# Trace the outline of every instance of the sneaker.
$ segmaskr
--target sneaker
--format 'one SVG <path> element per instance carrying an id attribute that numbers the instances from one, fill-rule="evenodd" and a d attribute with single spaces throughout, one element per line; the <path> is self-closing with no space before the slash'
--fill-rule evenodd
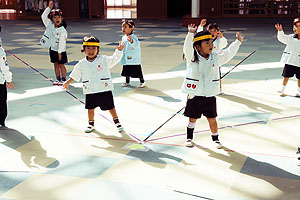
<path id="1" fill-rule="evenodd" d="M 277 91 L 279 94 L 280 92 L 280 96 L 285 96 L 284 91 L 282 90 Z"/>
<path id="2" fill-rule="evenodd" d="M 219 135 L 212 135 L 212 140 L 214 143 L 216 148 L 219 149 L 223 147 L 220 141 L 219 140 Z"/>
<path id="3" fill-rule="evenodd" d="M 298 147 L 298 149 L 296 153 L 296 163 L 299 167 L 300 165 L 300 147 Z"/>
<path id="4" fill-rule="evenodd" d="M 122 83 L 121 87 L 122 86 L 123 87 L 127 87 L 131 84 L 127 83 Z"/>
<path id="5" fill-rule="evenodd" d="M 192 140 L 193 139 L 187 139 L 185 143 L 185 146 L 188 147 L 193 147 L 194 146 Z"/>
<path id="6" fill-rule="evenodd" d="M 53 81 L 53 85 L 59 85 L 60 81 L 56 80 L 57 81 Z"/>
<path id="7" fill-rule="evenodd" d="M 89 126 L 85 129 L 85 133 L 90 133 L 94 130 L 94 126 L 90 125 L 87 125 Z"/>
<path id="8" fill-rule="evenodd" d="M 294 96 L 300 98 L 300 93 L 298 93 Z"/>
<path id="9" fill-rule="evenodd" d="M 64 81 L 58 81 L 58 85 L 63 85 Z"/>
<path id="10" fill-rule="evenodd" d="M 124 130 L 125 129 L 121 126 L 116 128 L 118 129 L 118 132 L 123 132 Z"/>
<path id="11" fill-rule="evenodd" d="M 212 142 L 216 143 L 215 144 L 215 146 L 217 149 L 221 149 L 223 147 L 220 141 L 218 140 L 216 140 Z"/>
<path id="12" fill-rule="evenodd" d="M 5 125 L 0 125 L 0 129 L 8 128 L 5 126 Z"/>
<path id="13" fill-rule="evenodd" d="M 146 84 L 146 82 L 142 83 L 140 83 L 139 88 L 144 88 Z"/>

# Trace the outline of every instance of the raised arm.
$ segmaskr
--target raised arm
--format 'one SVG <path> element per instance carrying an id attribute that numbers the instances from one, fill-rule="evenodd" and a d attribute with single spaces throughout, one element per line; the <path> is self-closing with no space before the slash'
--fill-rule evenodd
<path id="1" fill-rule="evenodd" d="M 46 28 L 50 23 L 52 21 L 48 18 L 48 14 L 49 14 L 51 10 L 48 6 L 44 11 L 41 17 L 43 22 Z"/>
<path id="2" fill-rule="evenodd" d="M 218 55 L 219 66 L 223 65 L 230 61 L 236 54 L 238 51 L 239 47 L 243 41 L 244 39 L 244 35 L 238 32 L 237 31 L 236 37 L 237 37 L 236 41 L 232 42 L 230 46 L 227 48 L 221 51 Z"/>
<path id="3" fill-rule="evenodd" d="M 204 27 L 207 21 L 206 19 L 202 19 L 198 27 L 197 32 L 197 33 L 203 31 L 203 27 Z"/>
<path id="4" fill-rule="evenodd" d="M 289 36 L 285 34 L 284 33 L 283 29 L 281 24 L 275 24 L 275 27 L 278 31 L 277 35 L 277 39 L 284 44 L 287 44 L 289 39 Z"/>
<path id="5" fill-rule="evenodd" d="M 197 29 L 198 28 L 194 25 L 196 24 L 191 24 L 187 26 L 189 31 L 185 38 L 183 51 L 185 55 L 186 60 L 188 64 L 191 64 L 194 52 L 193 44 L 194 34 Z"/>
<path id="6" fill-rule="evenodd" d="M 227 40 L 223 35 L 223 33 L 219 31 L 217 34 L 218 38 L 219 36 L 220 41 L 219 46 L 219 50 L 221 50 L 225 48 L 228 44 Z"/>
<path id="7" fill-rule="evenodd" d="M 46 28 L 48 26 L 51 21 L 48 17 L 48 16 L 50 12 L 53 7 L 54 3 L 53 1 L 50 1 L 48 7 L 43 11 L 45 12 L 43 12 L 41 17 L 43 22 Z"/>
<path id="8" fill-rule="evenodd" d="M 113 67 L 121 61 L 123 54 L 123 50 L 125 47 L 125 43 L 123 42 L 119 42 L 119 46 L 115 47 L 117 48 L 112 56 L 106 56 L 106 63 L 108 68 L 112 68 Z"/>

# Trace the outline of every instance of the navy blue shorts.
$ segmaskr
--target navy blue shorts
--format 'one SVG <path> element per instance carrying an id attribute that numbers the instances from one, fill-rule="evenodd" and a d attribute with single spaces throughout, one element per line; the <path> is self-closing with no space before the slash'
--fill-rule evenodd
<path id="1" fill-rule="evenodd" d="M 93 109 L 97 107 L 100 107 L 101 110 L 110 110 L 114 108 L 114 101 L 112 91 L 105 91 L 107 92 L 102 92 L 91 94 L 86 94 L 85 103 L 85 108 L 88 109 Z"/>
<path id="2" fill-rule="evenodd" d="M 62 59 L 61 57 L 61 60 L 58 60 L 58 52 L 56 51 L 52 51 L 54 50 L 49 49 L 50 53 L 50 57 L 51 63 L 56 63 L 56 62 L 60 64 L 64 64 L 68 62 L 67 54 L 66 52 L 62 52 L 61 55 Z"/>
<path id="3" fill-rule="evenodd" d="M 195 96 L 194 98 L 190 99 L 187 100 L 186 106 L 185 110 L 184 115 L 191 118 L 197 118 L 195 119 L 201 118 L 202 114 L 203 115 L 208 118 L 213 118 L 217 117 L 216 97 L 211 97 Z"/>
<path id="4" fill-rule="evenodd" d="M 296 78 L 299 79 L 300 79 L 300 67 L 295 66 L 287 64 L 285 64 L 282 74 L 283 77 L 291 78 L 292 77 L 295 75 L 296 75 Z"/>

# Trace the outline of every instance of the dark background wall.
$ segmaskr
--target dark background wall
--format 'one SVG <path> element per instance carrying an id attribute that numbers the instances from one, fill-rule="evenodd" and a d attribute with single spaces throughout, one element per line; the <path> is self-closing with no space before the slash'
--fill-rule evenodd
<path id="1" fill-rule="evenodd" d="M 191 0 L 168 0 L 167 15 L 169 17 L 181 17 L 185 15 L 187 15 L 191 13 Z"/>
<path id="2" fill-rule="evenodd" d="M 200 3 L 200 15 L 203 16 L 217 17 L 221 17 L 222 15 L 222 1 L 220 0 L 201 0 Z"/>
<path id="3" fill-rule="evenodd" d="M 80 17 L 79 10 L 79 0 L 74 0 L 70 1 L 64 0 L 60 2 L 60 6 L 62 10 L 65 17 L 71 19 L 78 19 Z"/>
<path id="4" fill-rule="evenodd" d="M 137 17 L 140 18 L 167 18 L 168 16 L 167 10 L 168 8 L 168 0 L 137 0 Z"/>

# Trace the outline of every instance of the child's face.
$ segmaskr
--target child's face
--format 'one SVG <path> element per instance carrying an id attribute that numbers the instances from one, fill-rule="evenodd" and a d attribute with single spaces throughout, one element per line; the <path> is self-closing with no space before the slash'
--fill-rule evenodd
<path id="1" fill-rule="evenodd" d="M 300 35 L 300 22 L 296 24 L 293 26 L 294 35 L 295 34 L 296 34 Z"/>
<path id="2" fill-rule="evenodd" d="M 218 36 L 217 35 L 218 30 L 214 28 L 210 29 L 207 30 L 211 33 L 213 39 L 214 39 Z"/>
<path id="3" fill-rule="evenodd" d="M 53 16 L 52 20 L 55 26 L 60 26 L 62 22 L 63 19 L 62 16 L 58 15 L 54 15 L 56 16 Z"/>
<path id="4" fill-rule="evenodd" d="M 206 40 L 202 41 L 201 46 L 197 45 L 196 46 L 197 49 L 200 55 L 204 56 L 204 57 L 212 53 L 213 49 L 213 39 L 211 39 L 207 41 Z"/>
<path id="5" fill-rule="evenodd" d="M 128 24 L 124 23 L 122 25 L 122 32 L 127 35 L 129 35 L 132 31 L 134 27 L 134 26 L 130 28 Z"/>
<path id="6" fill-rule="evenodd" d="M 98 48 L 100 47 L 94 46 L 85 46 L 85 53 L 87 56 L 89 60 L 93 60 L 95 57 L 96 59 L 96 57 L 98 53 Z"/>

